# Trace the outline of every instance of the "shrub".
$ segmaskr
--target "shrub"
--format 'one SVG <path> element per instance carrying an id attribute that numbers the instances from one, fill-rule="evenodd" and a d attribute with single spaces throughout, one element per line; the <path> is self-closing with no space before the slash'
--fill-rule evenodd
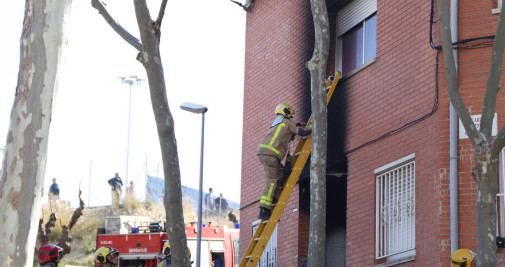
<path id="1" fill-rule="evenodd" d="M 145 208 L 148 210 L 154 210 L 155 206 L 155 205 L 152 201 L 148 200 L 146 200 L 145 203 Z"/>

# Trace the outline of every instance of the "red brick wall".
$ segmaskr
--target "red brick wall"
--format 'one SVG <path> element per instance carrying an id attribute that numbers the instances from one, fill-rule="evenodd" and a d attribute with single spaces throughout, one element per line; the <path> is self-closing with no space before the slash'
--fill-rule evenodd
<path id="1" fill-rule="evenodd" d="M 312 55 L 313 32 L 309 1 L 296 0 L 290 1 L 271 0 L 267 1 L 257 1 L 251 13 L 247 13 L 246 32 L 245 66 L 244 103 L 241 192 L 241 206 L 258 201 L 264 185 L 263 169 L 256 156 L 257 146 L 261 138 L 267 131 L 274 118 L 274 109 L 278 103 L 289 103 L 295 110 L 294 121 L 304 121 L 308 119 L 310 111 L 310 81 L 309 74 L 305 67 L 305 63 Z M 278 225 L 278 246 L 277 255 L 278 266 L 298 266 L 298 185 L 294 191 Z M 251 223 L 257 219 L 259 209 L 257 203 L 241 211 L 241 217 L 240 256 L 243 256 L 252 236 Z"/>
<path id="2" fill-rule="evenodd" d="M 397 266 L 448 266 L 450 253 L 449 195 L 449 106 L 442 55 L 440 55 L 440 67 L 436 69 L 436 51 L 431 48 L 429 42 L 430 1 L 378 1 L 377 26 L 377 58 L 375 62 L 339 84 L 337 104 L 344 106 L 342 114 L 328 114 L 340 118 L 339 124 L 345 132 L 345 146 L 348 151 L 430 113 L 435 101 L 436 89 L 435 72 L 440 74 L 439 109 L 425 119 L 396 133 L 348 154 L 347 223 L 347 266 L 372 266 L 382 261 L 375 260 L 375 169 L 410 154 L 415 153 L 416 171 L 416 260 Z M 255 155 L 258 142 L 266 131 L 273 118 L 273 110 L 279 102 L 287 102 L 296 109 L 295 120 L 305 120 L 310 110 L 310 78 L 304 64 L 312 55 L 313 33 L 309 2 L 299 0 L 289 1 L 274 0 L 270 1 L 257 1 L 253 11 L 247 15 L 246 43 L 241 205 L 243 206 L 258 200 L 263 186 L 263 170 Z M 473 150 L 467 139 L 459 142 L 459 247 L 476 251 L 475 220 L 475 198 L 476 186 L 470 174 L 474 165 Z M 307 254 L 308 216 L 298 213 L 299 197 L 296 187 L 278 225 L 278 266 L 294 266 L 300 257 Z M 482 99 L 489 69 L 490 47 L 459 51 L 459 83 L 462 96 L 472 115 L 481 113 Z M 459 5 L 459 40 L 495 34 L 497 16 L 490 13 L 495 1 L 460 0 Z M 256 220 L 259 206 L 255 204 L 241 211 L 242 226 L 240 255 L 243 256 L 251 237 L 251 222 Z M 498 115 L 498 129 L 505 120 L 505 94 L 500 92 L 496 111 Z M 437 22 L 433 28 L 435 45 L 440 45 Z M 499 251 L 500 264 L 505 263 L 504 251 Z M 327 73 L 332 73 L 333 61 Z"/>
<path id="3" fill-rule="evenodd" d="M 409 1 L 379 1 L 377 8 L 377 57 L 375 62 L 344 81 L 336 90 L 343 90 L 344 96 L 341 100 L 348 107 L 342 123 L 346 125 L 346 150 L 348 151 L 418 119 L 431 112 L 435 101 L 435 59 L 436 53 L 429 45 L 429 28 L 430 2 L 421 0 Z M 439 148 L 439 139 L 440 131 L 438 123 L 440 113 L 436 112 L 427 118 L 403 130 L 348 154 L 347 249 L 346 261 L 348 266 L 370 266 L 383 262 L 375 260 L 375 169 L 415 152 L 416 173 L 416 261 L 406 263 L 402 266 L 420 265 L 425 266 L 447 266 L 441 263 L 445 248 L 442 242 L 440 220 L 444 205 L 443 199 L 445 194 L 439 171 L 446 164 L 440 161 Z M 447 156 L 443 160 L 448 162 Z"/>

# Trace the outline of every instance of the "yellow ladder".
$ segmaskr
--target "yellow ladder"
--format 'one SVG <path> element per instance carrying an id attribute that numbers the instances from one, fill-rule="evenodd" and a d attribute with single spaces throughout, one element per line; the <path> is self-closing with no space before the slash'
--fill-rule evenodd
<path id="1" fill-rule="evenodd" d="M 276 197 L 278 201 L 274 207 L 271 216 L 269 220 L 262 220 L 253 236 L 249 245 L 240 263 L 239 267 L 252 266 L 257 266 L 267 244 L 285 207 L 311 152 L 311 147 L 312 135 L 306 136 L 308 137 L 301 138 L 294 152 L 292 163 L 293 168 L 289 177 L 282 187 L 283 189 L 276 193 Z M 341 76 L 341 72 L 337 72 L 335 76 L 331 76 L 326 80 L 327 96 L 327 104 L 329 103 L 335 88 Z M 311 118 L 308 119 L 307 125 L 311 124 Z"/>

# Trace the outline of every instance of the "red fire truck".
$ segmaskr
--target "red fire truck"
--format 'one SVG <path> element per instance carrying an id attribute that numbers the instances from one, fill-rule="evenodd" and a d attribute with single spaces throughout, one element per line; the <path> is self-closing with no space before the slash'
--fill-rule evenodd
<path id="1" fill-rule="evenodd" d="M 160 225 L 160 221 L 154 222 L 145 217 L 131 216 L 109 216 L 105 218 L 105 228 L 99 228 L 97 232 L 97 248 L 104 246 L 109 246 L 118 249 L 120 253 L 119 262 L 119 267 L 135 267 L 139 266 L 154 267 L 157 265 L 158 261 L 157 257 L 161 252 L 164 243 L 168 238 L 163 226 Z M 238 245 L 239 239 L 239 229 L 234 229 L 218 227 L 207 227 L 202 227 L 201 240 L 200 261 L 201 267 L 234 267 L 239 265 L 240 260 L 238 257 L 239 249 Z M 187 244 L 191 251 L 192 255 L 191 260 L 195 262 L 196 253 L 197 227 L 193 225 L 186 227 Z"/>

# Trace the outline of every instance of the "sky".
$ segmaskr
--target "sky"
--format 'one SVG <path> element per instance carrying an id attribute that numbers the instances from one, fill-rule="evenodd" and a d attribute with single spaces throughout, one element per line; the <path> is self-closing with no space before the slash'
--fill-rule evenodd
<path id="1" fill-rule="evenodd" d="M 82 189 L 82 198 L 87 206 L 107 205 L 111 203 L 110 186 L 106 183 L 117 171 L 126 183 L 128 139 L 128 121 L 130 122 L 129 141 L 128 182 L 134 180 L 137 199 L 144 200 L 145 174 L 163 176 L 161 154 L 147 82 L 131 86 L 131 107 L 129 103 L 130 86 L 122 83 L 117 77 L 135 75 L 147 80 L 144 68 L 136 59 L 137 52 L 112 29 L 91 5 L 91 1 L 73 0 L 66 53 L 60 76 L 59 88 L 53 101 L 53 114 L 50 129 L 47 163 L 45 174 L 43 203 L 47 203 L 47 194 L 52 178 L 56 178 L 61 190 L 60 198 L 70 202 L 73 207 L 78 205 L 78 189 Z M 207 106 L 209 111 L 205 114 L 204 143 L 203 184 L 204 193 L 212 186 L 215 196 L 222 192 L 224 197 L 236 202 L 240 201 L 241 153 L 245 31 L 245 11 L 229 0 L 213 0 L 176 1 L 168 0 L 161 31 L 161 42 L 160 47 L 170 110 L 174 119 L 181 174 L 181 183 L 198 189 L 200 170 L 200 160 L 202 115 L 184 111 L 178 107 L 185 101 Z M 0 45 L 4 54 L 0 63 L 0 71 L 3 75 L 0 81 L 0 148 L 5 147 L 19 68 L 19 44 L 24 14 L 24 1 L 9 1 L 7 12 L 0 19 L 2 30 L 2 41 Z M 132 1 L 115 0 L 104 0 L 107 10 L 122 26 L 140 40 Z M 152 18 L 158 15 L 160 0 L 147 0 Z"/>

